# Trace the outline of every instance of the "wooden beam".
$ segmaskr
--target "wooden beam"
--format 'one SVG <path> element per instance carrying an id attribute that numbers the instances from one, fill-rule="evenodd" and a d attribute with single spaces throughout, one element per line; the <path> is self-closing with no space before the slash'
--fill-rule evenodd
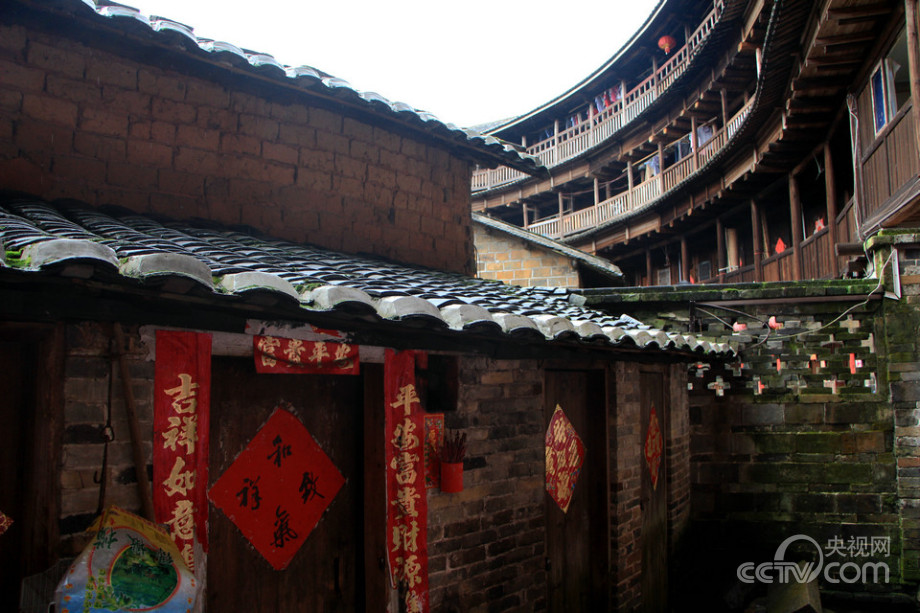
<path id="1" fill-rule="evenodd" d="M 887 3 L 877 3 L 877 4 L 854 6 L 842 8 L 829 8 L 826 12 L 826 18 L 836 20 L 871 17 L 885 15 L 887 16 L 891 11 L 891 6 Z"/>
<path id="2" fill-rule="evenodd" d="M 820 37 L 815 39 L 815 44 L 826 47 L 831 46 L 848 46 L 855 43 L 870 42 L 877 40 L 876 34 L 872 32 L 858 33 L 832 36 Z"/>

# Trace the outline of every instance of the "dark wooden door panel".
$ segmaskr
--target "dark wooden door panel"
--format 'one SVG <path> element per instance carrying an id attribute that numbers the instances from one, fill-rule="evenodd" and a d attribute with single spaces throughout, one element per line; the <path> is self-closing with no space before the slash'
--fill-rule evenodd
<path id="1" fill-rule="evenodd" d="M 668 411 L 664 375 L 658 372 L 640 372 L 641 427 L 643 448 L 636 451 L 641 455 L 642 475 L 641 493 L 642 525 L 641 541 L 642 555 L 642 581 L 643 611 L 653 612 L 666 611 L 668 602 L 667 510 L 667 474 L 668 468 L 665 454 Z M 657 485 L 653 484 L 644 446 L 648 436 L 651 420 L 652 406 L 655 410 L 661 445 L 661 455 L 658 473 Z"/>
<path id="2" fill-rule="evenodd" d="M 208 611 L 250 610 L 254 611 L 317 612 L 355 611 L 364 609 L 363 512 L 363 398 L 361 377 L 305 375 L 256 375 L 251 359 L 214 358 L 212 369 L 211 445 L 210 454 L 212 484 L 236 458 L 277 407 L 284 406 L 298 417 L 347 481 L 287 568 L 282 571 L 275 571 L 252 546 L 223 512 L 211 505 L 209 526 L 210 544 L 208 567 Z"/>
<path id="3" fill-rule="evenodd" d="M 591 371 L 547 371 L 545 385 L 544 425 L 547 426 L 557 404 L 561 407 L 585 445 L 585 458 L 568 510 L 565 514 L 550 496 L 546 496 L 546 540 L 548 607 L 549 612 L 607 611 L 606 571 L 608 567 L 606 491 L 606 466 L 604 380 L 602 373 Z"/>

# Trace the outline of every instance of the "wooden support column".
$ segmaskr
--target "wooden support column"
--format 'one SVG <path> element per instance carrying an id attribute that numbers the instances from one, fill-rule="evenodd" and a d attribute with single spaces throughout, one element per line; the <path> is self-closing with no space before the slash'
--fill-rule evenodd
<path id="1" fill-rule="evenodd" d="M 689 253 L 687 240 L 685 236 L 681 236 L 680 245 L 681 252 L 680 273 L 680 277 L 679 281 L 689 281 Z"/>
<path id="2" fill-rule="evenodd" d="M 596 206 L 600 203 L 599 188 L 599 181 L 597 177 L 594 177 L 593 189 L 594 195 L 594 205 Z"/>
<path id="3" fill-rule="evenodd" d="M 559 235 L 560 237 L 564 236 L 563 228 L 564 208 L 564 198 L 562 192 L 558 192 L 558 213 Z"/>
<path id="4" fill-rule="evenodd" d="M 658 92 L 658 78 L 657 71 L 658 67 L 657 63 L 657 59 L 654 55 L 652 58 L 652 85 L 654 90 L 657 95 Z"/>
<path id="5" fill-rule="evenodd" d="M 664 148 L 662 142 L 659 141 L 658 146 L 658 165 L 659 173 L 658 171 L 659 194 L 660 195 L 664 194 L 664 184 L 663 180 L 664 168 Z"/>
<path id="6" fill-rule="evenodd" d="M 650 249 L 646 249 L 645 256 L 646 254 L 646 286 L 652 286 L 652 257 Z"/>
<path id="7" fill-rule="evenodd" d="M 728 122 L 727 95 L 726 89 L 722 88 L 720 91 L 721 104 L 722 124 L 723 129 L 727 126 Z"/>
<path id="8" fill-rule="evenodd" d="M 552 160 L 555 164 L 558 160 L 558 149 L 559 121 L 557 118 L 554 122 L 553 148 Z"/>
<path id="9" fill-rule="evenodd" d="M 721 218 L 717 218 L 716 224 L 717 271 L 719 283 L 724 282 L 724 270 L 726 267 L 726 262 L 724 229 Z"/>
<path id="10" fill-rule="evenodd" d="M 523 135 L 521 138 L 521 143 L 522 147 L 526 150 L 527 146 L 527 139 L 526 135 Z"/>
<path id="11" fill-rule="evenodd" d="M 830 145 L 827 141 L 824 145 L 825 180 L 827 219 L 829 239 L 827 243 L 828 257 L 831 264 L 830 272 L 835 279 L 838 275 L 838 259 L 836 255 L 837 233 L 837 197 L 834 167 Z"/>
<path id="12" fill-rule="evenodd" d="M 920 26 L 920 9 L 918 9 L 918 0 L 905 0 L 905 11 L 908 59 L 910 79 L 910 90 L 912 102 L 912 111 L 914 122 L 915 141 L 918 155 L 920 155 L 920 35 L 917 30 Z"/>
<path id="13" fill-rule="evenodd" d="M 525 202 L 522 207 L 523 222 L 523 226 L 526 230 L 527 229 L 529 224 L 528 217 L 529 217 L 528 212 L 528 206 Z"/>
<path id="14" fill-rule="evenodd" d="M 693 153 L 693 171 L 699 170 L 699 146 L 697 132 L 698 124 L 695 116 L 691 116 L 691 131 L 690 135 L 691 149 Z"/>
<path id="15" fill-rule="evenodd" d="M 609 200 L 611 196 L 611 184 L 612 183 L 609 182 L 605 183 L 605 200 Z"/>
<path id="16" fill-rule="evenodd" d="M 630 208 L 633 200 L 633 191 L 634 187 L 633 170 L 632 162 L 629 159 L 627 162 L 627 181 L 628 185 L 627 196 L 627 207 Z"/>
<path id="17" fill-rule="evenodd" d="M 751 213 L 754 262 L 755 281 L 759 282 L 763 281 L 762 263 L 763 255 L 762 247 L 763 243 L 761 235 L 761 219 L 758 204 L 753 198 L 750 203 Z"/>
<path id="18" fill-rule="evenodd" d="M 801 249 L 801 244 L 803 240 L 802 219 L 802 213 L 800 196 L 797 181 L 794 175 L 789 174 L 789 190 L 790 210 L 793 250 L 793 268 L 794 280 L 801 280 L 803 276 Z"/>

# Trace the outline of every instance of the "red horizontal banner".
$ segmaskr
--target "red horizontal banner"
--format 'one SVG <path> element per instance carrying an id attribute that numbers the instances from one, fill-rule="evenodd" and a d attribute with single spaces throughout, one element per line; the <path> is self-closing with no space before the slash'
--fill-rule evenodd
<path id="1" fill-rule="evenodd" d="M 359 374 L 359 347 L 355 345 L 322 341 L 309 341 L 257 335 L 253 337 L 254 356 L 256 371 L 260 373 L 287 374 L 310 374 L 355 375 Z"/>

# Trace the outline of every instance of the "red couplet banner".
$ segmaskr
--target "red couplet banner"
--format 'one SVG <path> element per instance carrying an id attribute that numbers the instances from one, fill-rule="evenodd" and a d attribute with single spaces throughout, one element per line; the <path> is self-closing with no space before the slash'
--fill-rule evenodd
<path id="1" fill-rule="evenodd" d="M 387 348 L 385 359 L 385 408 L 387 511 L 387 532 L 390 575 L 393 587 L 399 586 L 405 598 L 405 610 L 410 613 L 425 613 L 429 612 L 428 589 L 427 537 L 427 498 L 424 463 L 424 416 L 415 385 L 416 352 L 410 351 L 397 352 Z"/>
<path id="2" fill-rule="evenodd" d="M 321 341 L 310 341 L 255 335 L 253 339 L 254 355 L 256 371 L 260 373 L 289 374 L 320 374 L 353 375 L 359 374 L 359 347 L 352 344 Z"/>
<path id="3" fill-rule="evenodd" d="M 153 498 L 156 521 L 170 525 L 172 537 L 189 568 L 194 568 L 194 543 L 196 536 L 203 549 L 207 550 L 207 503 L 211 366 L 211 336 L 207 334 L 160 330 L 156 335 L 153 459 Z"/>

